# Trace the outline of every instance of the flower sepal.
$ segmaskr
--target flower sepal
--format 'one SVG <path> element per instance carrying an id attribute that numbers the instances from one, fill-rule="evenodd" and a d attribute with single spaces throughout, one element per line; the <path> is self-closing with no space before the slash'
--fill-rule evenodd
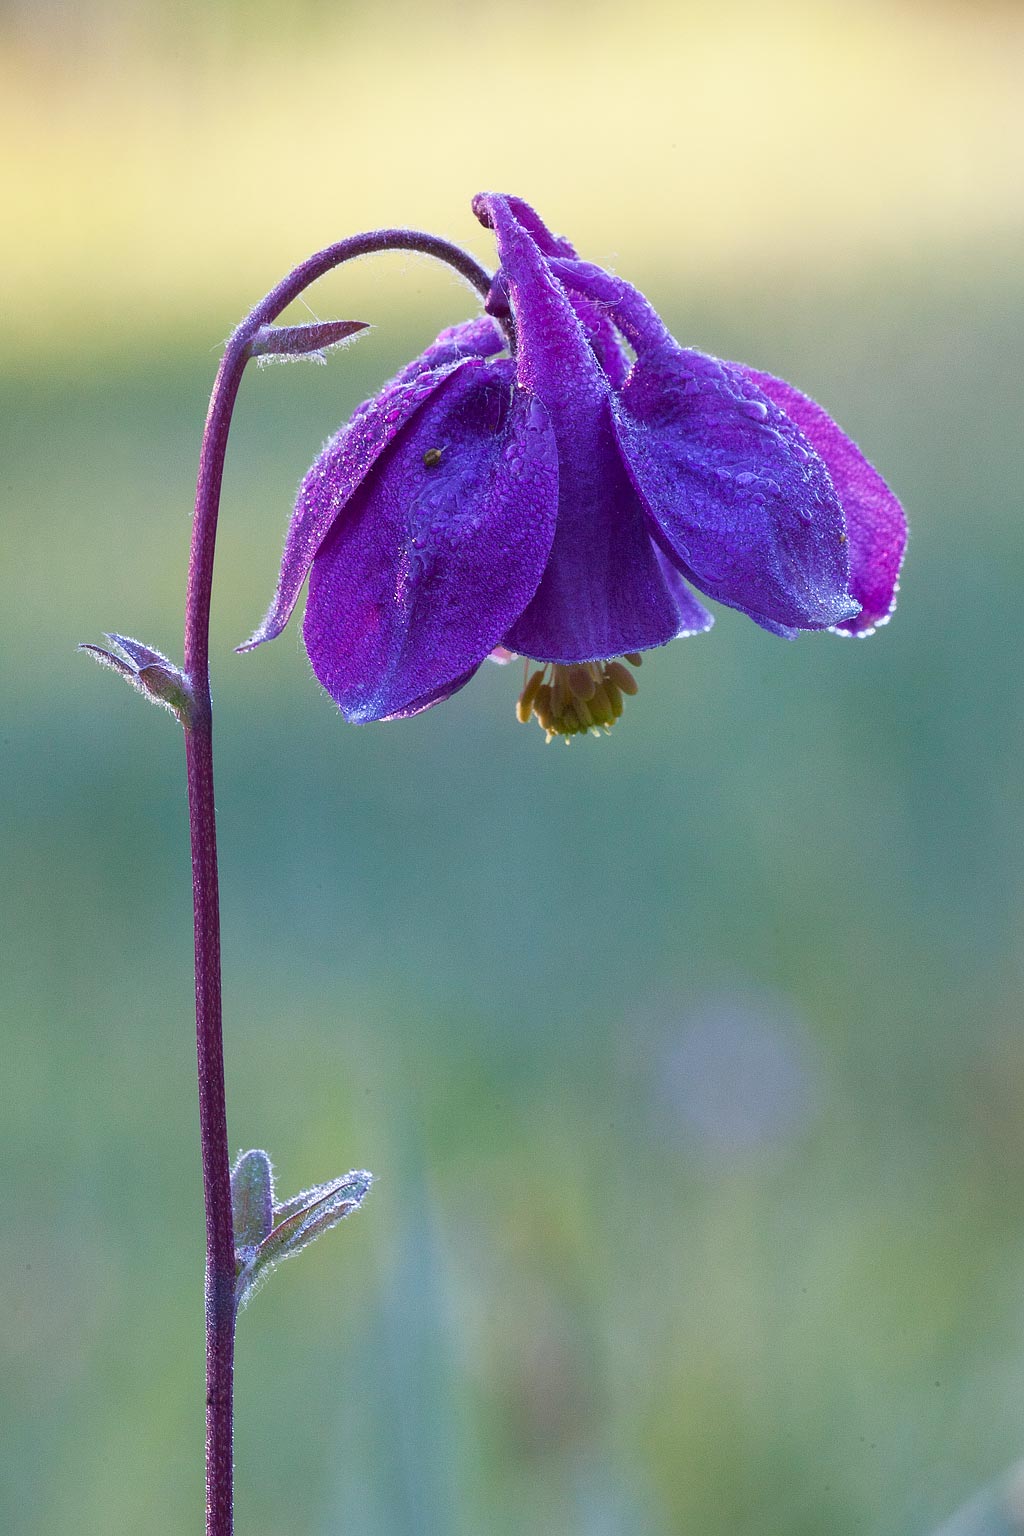
<path id="1" fill-rule="evenodd" d="M 188 676 L 161 653 L 134 639 L 108 632 L 104 637 L 110 642 L 111 650 L 88 643 L 80 643 L 78 649 L 87 653 L 98 663 L 117 672 L 134 688 L 152 702 L 170 711 L 186 729 L 191 719 L 193 695 Z"/>
<path id="2" fill-rule="evenodd" d="M 273 1170 L 267 1153 L 256 1148 L 240 1155 L 231 1174 L 231 1182 L 236 1264 L 235 1300 L 238 1307 L 244 1306 L 278 1263 L 289 1258 L 360 1207 L 372 1183 L 372 1175 L 364 1170 L 354 1170 L 341 1177 L 306 1190 L 282 1202 L 274 1202 Z"/>

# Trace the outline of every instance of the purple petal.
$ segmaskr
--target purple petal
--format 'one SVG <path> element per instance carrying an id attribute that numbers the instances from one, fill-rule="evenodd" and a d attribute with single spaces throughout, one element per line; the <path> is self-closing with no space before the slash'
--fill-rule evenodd
<path id="1" fill-rule="evenodd" d="M 842 511 L 824 464 L 790 418 L 738 368 L 677 345 L 647 300 L 629 285 L 581 263 L 564 262 L 557 268 L 586 292 L 601 297 L 637 353 L 637 361 L 613 407 L 618 437 L 632 479 L 649 512 L 652 532 L 682 572 L 702 590 L 775 630 L 828 628 L 852 617 L 860 610 L 849 592 L 849 558 Z"/>
<path id="2" fill-rule="evenodd" d="M 535 659 L 565 662 L 595 660 L 660 645 L 677 636 L 707 627 L 708 615 L 685 590 L 668 585 L 647 528 L 645 510 L 624 469 L 615 439 L 609 408 L 612 386 L 594 354 L 570 298 L 532 237 L 515 218 L 506 198 L 486 194 L 473 204 L 495 231 L 504 277 L 515 317 L 517 338 L 516 372 L 520 383 L 533 390 L 548 408 L 557 441 L 560 467 L 558 523 L 550 560 L 535 598 L 504 639 L 509 648 Z"/>
<path id="3" fill-rule="evenodd" d="M 631 484 L 613 436 L 606 406 L 601 406 L 599 418 L 581 420 L 572 439 L 572 453 L 560 452 L 560 498 L 557 529 L 548 564 L 536 595 L 504 639 L 509 648 L 537 660 L 565 662 L 590 661 L 653 648 L 680 636 L 708 629 L 712 619 L 680 581 L 672 581 L 648 533 L 644 509 Z"/>
<path id="4" fill-rule="evenodd" d="M 907 537 L 906 522 L 902 507 L 880 475 L 822 407 L 787 382 L 741 365 L 735 365 L 796 424 L 827 466 L 845 516 L 850 553 L 851 591 L 862 606 L 859 615 L 836 624 L 835 630 L 863 637 L 888 620 L 895 606 L 898 580 Z"/>
<path id="5" fill-rule="evenodd" d="M 444 329 L 421 355 L 405 366 L 385 388 L 414 379 L 424 372 L 456 362 L 472 356 L 490 358 L 507 349 L 507 341 L 499 325 L 486 314 Z"/>
<path id="6" fill-rule="evenodd" d="M 645 297 L 632 285 L 595 264 L 575 258 L 553 258 L 551 263 L 552 272 L 574 292 L 602 305 L 638 354 L 647 353 L 665 345 L 677 346 L 675 341 L 661 317 Z"/>
<path id="7" fill-rule="evenodd" d="M 628 361 L 619 342 L 615 328 L 601 307 L 580 293 L 570 293 L 570 301 L 594 352 L 614 388 L 622 387 L 628 372 Z M 510 196 L 506 200 L 509 211 L 532 238 L 540 251 L 557 266 L 557 259 L 576 259 L 575 249 L 567 239 L 553 234 L 533 208 L 522 199 Z"/>
<path id="8" fill-rule="evenodd" d="M 337 518 L 313 561 L 304 627 L 305 643 L 316 675 L 350 721 L 362 722 L 414 712 L 456 690 L 502 639 L 535 592 L 550 551 L 557 508 L 558 467 L 553 433 L 544 406 L 527 392 L 514 387 L 511 362 L 463 362 L 441 382 L 348 502 L 344 518 Z M 307 483 L 311 495 L 333 500 L 332 480 L 316 466 Z"/>
<path id="9" fill-rule="evenodd" d="M 621 389 L 629 373 L 629 362 L 619 341 L 616 329 L 600 308 L 577 294 L 569 293 L 570 301 L 593 351 L 613 389 Z"/>
<path id="10" fill-rule="evenodd" d="M 849 595 L 849 565 L 842 513 L 824 466 L 786 416 L 739 373 L 702 354 L 677 349 L 638 361 L 615 409 L 619 436 L 633 479 L 652 516 L 656 535 L 687 577 L 709 595 L 771 625 L 808 629 L 825 628 L 853 616 L 860 606 Z"/>
<path id="11" fill-rule="evenodd" d="M 479 669 L 478 663 L 456 678 L 430 691 L 391 713 L 381 717 L 381 721 L 393 721 L 412 717 L 446 700 L 466 686 Z"/>
<path id="12" fill-rule="evenodd" d="M 277 587 L 266 617 L 248 641 L 237 648 L 242 653 L 278 636 L 287 624 L 316 551 L 351 496 L 383 452 L 448 377 L 469 357 L 494 354 L 506 344 L 499 327 L 486 316 L 442 331 L 434 343 L 373 398 L 359 406 L 348 424 L 331 440 L 302 484 L 287 535 Z"/>
<path id="13" fill-rule="evenodd" d="M 622 389 L 628 375 L 629 364 L 611 316 L 621 297 L 621 286 L 618 279 L 594 264 L 553 256 L 550 262 L 551 269 L 558 277 L 567 279 L 569 299 L 614 390 Z"/>
<path id="14" fill-rule="evenodd" d="M 681 626 L 674 638 L 682 638 L 709 630 L 714 626 L 714 616 L 700 604 L 686 585 L 675 563 L 655 544 L 654 547 L 662 577 L 677 606 L 680 617 Z"/>
<path id="15" fill-rule="evenodd" d="M 531 237 L 538 248 L 545 256 L 555 257 L 576 258 L 576 252 L 571 243 L 564 237 L 553 234 L 530 204 L 520 198 L 509 195 L 504 200 L 510 213 Z M 481 194 L 481 201 L 486 200 L 489 194 Z M 476 211 L 477 199 L 474 199 L 474 211 Z"/>
<path id="16" fill-rule="evenodd" d="M 578 292 L 570 289 L 568 295 L 571 306 L 588 340 L 594 354 L 613 388 L 621 388 L 628 374 L 629 363 L 621 344 L 616 329 L 600 306 Z M 493 280 L 486 303 L 488 313 L 503 319 L 513 314 L 505 273 L 499 268 Z M 552 269 L 558 266 L 558 262 L 551 262 Z"/>
<path id="17" fill-rule="evenodd" d="M 517 331 L 516 375 L 519 382 L 535 392 L 545 402 L 557 430 L 560 421 L 607 397 L 608 387 L 567 294 L 534 239 L 513 214 L 508 198 L 495 194 L 480 194 L 473 202 L 478 217 L 493 229 L 501 262 L 501 274 L 512 305 Z"/>

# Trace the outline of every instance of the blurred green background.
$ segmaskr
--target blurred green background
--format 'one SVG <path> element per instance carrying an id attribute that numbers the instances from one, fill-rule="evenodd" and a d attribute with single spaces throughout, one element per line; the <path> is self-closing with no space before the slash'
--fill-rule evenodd
<path id="1" fill-rule="evenodd" d="M 563 747 L 514 722 L 518 670 L 487 667 L 454 701 L 407 724 L 347 728 L 312 682 L 296 629 L 253 657 L 232 654 L 268 601 L 295 483 L 352 406 L 475 301 L 446 273 L 394 256 L 336 274 L 309 296 L 319 315 L 358 314 L 377 328 L 328 365 L 253 370 L 242 391 L 228 466 L 213 624 L 231 1140 L 270 1148 L 285 1194 L 355 1164 L 379 1176 L 365 1211 L 276 1276 L 240 1321 L 236 1468 L 239 1536 L 676 1536 L 897 1536 L 928 1532 L 1024 1449 L 1024 1102 L 1020 590 L 1024 12 L 1016 3 L 867 3 L 405 4 L 8 0 L 1 10 L 3 360 L 3 1016 L 0 1126 L 6 1182 L 0 1326 L 2 1528 L 32 1536 L 199 1531 L 202 1499 L 202 1235 L 191 1010 L 191 922 L 182 754 L 176 726 L 73 653 L 112 628 L 177 653 L 196 449 L 222 337 L 287 267 L 324 242 L 376 223 L 419 223 L 491 255 L 468 198 L 485 186 L 521 193 L 583 250 L 644 286 L 682 341 L 789 376 L 833 410 L 903 496 L 914 527 L 898 617 L 866 645 L 810 635 L 789 646 L 725 610 L 713 632 L 652 655 L 614 737 Z"/>

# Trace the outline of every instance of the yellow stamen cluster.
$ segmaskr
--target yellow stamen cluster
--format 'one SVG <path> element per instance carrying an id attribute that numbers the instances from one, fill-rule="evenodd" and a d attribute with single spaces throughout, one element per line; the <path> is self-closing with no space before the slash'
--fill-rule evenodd
<path id="1" fill-rule="evenodd" d="M 559 735 L 567 742 L 573 736 L 589 732 L 596 736 L 608 732 L 622 714 L 625 695 L 635 695 L 638 690 L 637 681 L 621 660 L 569 664 L 543 664 L 527 678 L 517 704 L 517 718 L 524 724 L 534 716 L 550 740 Z M 639 653 L 628 653 L 624 659 L 637 669 L 643 660 Z"/>

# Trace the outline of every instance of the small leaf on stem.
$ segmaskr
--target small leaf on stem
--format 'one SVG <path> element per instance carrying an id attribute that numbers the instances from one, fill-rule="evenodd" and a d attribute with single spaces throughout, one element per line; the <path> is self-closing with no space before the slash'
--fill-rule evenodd
<path id="1" fill-rule="evenodd" d="M 231 1175 L 231 1192 L 237 1268 L 239 1272 L 251 1258 L 259 1244 L 268 1236 L 274 1226 L 273 1193 L 273 1177 L 270 1159 L 264 1151 L 254 1149 L 240 1154 Z"/>
<path id="2" fill-rule="evenodd" d="M 372 1183 L 372 1175 L 364 1170 L 355 1170 L 336 1180 L 314 1187 L 273 1208 L 274 1226 L 248 1254 L 238 1253 L 242 1262 L 236 1281 L 236 1303 L 243 1306 L 276 1264 L 300 1251 L 322 1233 L 359 1208 Z"/>
<path id="3" fill-rule="evenodd" d="M 328 321 L 292 326 L 264 325 L 258 330 L 250 343 L 250 351 L 260 364 L 275 361 L 284 361 L 307 357 L 315 361 L 324 362 L 324 352 L 345 342 L 368 327 L 368 322 L 352 321 Z"/>
<path id="4" fill-rule="evenodd" d="M 112 651 L 87 643 L 80 643 L 78 649 L 87 653 L 98 663 L 116 671 L 132 686 L 151 701 L 174 713 L 184 727 L 189 724 L 192 705 L 192 690 L 186 674 L 161 653 L 129 637 L 109 632 L 106 636 L 112 647 Z"/>

